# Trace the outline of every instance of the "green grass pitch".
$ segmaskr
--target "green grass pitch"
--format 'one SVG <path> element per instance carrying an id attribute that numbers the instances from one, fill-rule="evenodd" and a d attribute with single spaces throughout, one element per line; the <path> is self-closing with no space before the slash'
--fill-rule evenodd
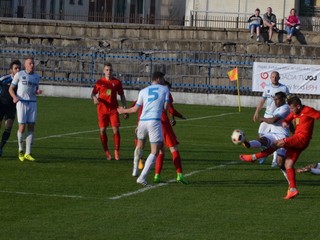
<path id="1" fill-rule="evenodd" d="M 320 177 L 309 174 L 297 174 L 299 196 L 289 201 L 283 200 L 287 187 L 287 183 L 279 170 L 270 167 L 271 159 L 264 165 L 243 163 L 238 159 L 239 154 L 255 152 L 235 145 L 231 141 L 230 136 L 235 127 L 244 130 L 249 139 L 255 138 L 258 127 L 252 120 L 253 108 L 242 108 L 240 114 L 237 108 L 229 107 L 197 106 L 177 104 L 176 108 L 186 116 L 188 120 L 179 120 L 174 128 L 179 140 L 184 173 L 189 182 L 187 186 L 175 182 L 175 173 L 170 154 L 167 149 L 162 177 L 164 183 L 146 190 L 135 182 L 131 175 L 134 144 L 134 129 L 138 118 L 132 114 L 128 120 L 121 119 L 121 161 L 107 161 L 102 150 L 98 130 L 95 107 L 90 99 L 78 99 L 38 97 L 38 116 L 33 147 L 33 154 L 37 161 L 20 163 L 17 158 L 16 125 L 0 159 L 0 222 L 0 239 L 165 239 L 290 239 L 319 239 L 318 227 L 319 223 L 318 206 L 320 196 L 319 185 Z M 310 146 L 301 156 L 297 164 L 299 166 L 319 161 L 319 144 L 320 122 L 315 124 L 314 138 Z M 108 132 L 110 149 L 113 149 L 112 135 Z M 150 172 L 148 180 L 151 184 L 154 172 Z M 148 145 L 144 155 L 149 153 Z"/>

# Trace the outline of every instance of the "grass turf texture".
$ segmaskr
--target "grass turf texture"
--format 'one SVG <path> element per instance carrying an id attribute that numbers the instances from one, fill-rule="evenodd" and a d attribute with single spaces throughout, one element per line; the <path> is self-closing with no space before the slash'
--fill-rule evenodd
<path id="1" fill-rule="evenodd" d="M 240 114 L 237 108 L 227 107 L 176 105 L 177 109 L 189 118 L 185 121 L 179 120 L 174 128 L 181 143 L 179 147 L 183 161 L 183 169 L 190 184 L 186 186 L 172 181 L 176 176 L 169 152 L 167 151 L 162 177 L 165 182 L 162 186 L 139 192 L 143 187 L 135 183 L 135 178 L 131 177 L 134 132 L 137 116 L 132 114 L 128 120 L 121 119 L 121 161 L 107 161 L 103 153 L 99 137 L 95 108 L 91 100 L 59 98 L 38 97 L 38 117 L 33 148 L 33 154 L 37 161 L 20 163 L 17 158 L 16 125 L 0 159 L 1 177 L 0 202 L 1 222 L 0 239 L 7 239 L 247 239 L 318 239 L 318 221 L 317 206 L 320 197 L 319 176 L 307 174 L 297 174 L 297 178 L 300 195 L 293 200 L 287 201 L 282 199 L 287 189 L 287 183 L 279 170 L 270 167 L 271 159 L 264 165 L 244 163 L 237 159 L 240 153 L 255 152 L 232 144 L 230 136 L 235 127 L 244 130 L 249 139 L 255 138 L 259 123 L 252 123 L 253 108 L 242 108 Z M 313 140 L 310 146 L 301 156 L 297 166 L 319 161 L 318 155 L 320 124 L 316 123 Z M 112 135 L 108 132 L 110 149 L 113 149 Z M 152 182 L 153 171 L 149 175 L 149 182 Z M 150 152 L 147 145 L 145 156 Z"/>

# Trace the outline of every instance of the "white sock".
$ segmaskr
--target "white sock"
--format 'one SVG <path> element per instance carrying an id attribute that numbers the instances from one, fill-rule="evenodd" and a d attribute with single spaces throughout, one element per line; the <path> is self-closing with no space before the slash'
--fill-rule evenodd
<path id="1" fill-rule="evenodd" d="M 26 138 L 26 152 L 24 153 L 29 154 L 31 153 L 31 145 L 33 144 L 33 140 L 34 132 L 28 132 Z"/>
<path id="2" fill-rule="evenodd" d="M 289 182 L 286 171 L 282 169 L 280 169 L 282 172 L 288 183 L 289 185 Z"/>
<path id="3" fill-rule="evenodd" d="M 137 181 L 141 182 L 145 182 L 146 180 L 146 176 L 147 178 L 148 173 L 153 166 L 156 160 L 156 158 L 157 156 L 151 153 L 150 153 L 148 157 L 145 162 L 145 164 L 143 170 L 140 175 Z"/>
<path id="4" fill-rule="evenodd" d="M 137 147 L 136 147 L 134 151 L 133 169 L 133 173 L 132 174 L 133 176 L 137 176 L 138 172 L 138 163 L 141 158 L 143 154 L 143 149 L 141 149 Z"/>
<path id="5" fill-rule="evenodd" d="M 17 133 L 18 145 L 19 151 L 23 151 L 24 136 L 24 133 L 22 133 L 18 131 Z"/>

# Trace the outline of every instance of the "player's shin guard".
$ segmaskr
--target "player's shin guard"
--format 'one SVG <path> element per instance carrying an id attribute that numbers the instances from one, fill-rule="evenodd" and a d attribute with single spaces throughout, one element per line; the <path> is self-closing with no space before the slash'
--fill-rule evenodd
<path id="1" fill-rule="evenodd" d="M 24 136 L 24 133 L 22 133 L 19 131 L 17 131 L 17 135 L 18 143 L 19 151 L 23 151 Z"/>
<path id="2" fill-rule="evenodd" d="M 272 147 L 270 147 L 260 152 L 255 154 L 256 159 L 258 159 L 266 157 L 275 151 L 276 149 Z"/>
<path id="3" fill-rule="evenodd" d="M 29 154 L 31 154 L 31 147 L 33 143 L 34 133 L 35 132 L 28 132 L 26 138 L 26 152 L 24 153 Z"/>
<path id="4" fill-rule="evenodd" d="M 155 162 L 157 156 L 151 153 L 150 153 L 148 157 L 145 162 L 145 165 L 142 172 L 141 173 L 138 179 L 140 182 L 145 181 L 146 181 L 147 174 L 148 174 L 150 170 L 153 166 Z"/>
<path id="5" fill-rule="evenodd" d="M 10 136 L 11 130 L 11 128 L 6 128 L 3 133 L 2 136 L 1 142 L 0 145 L 1 150 L 6 143 Z"/>
<path id="6" fill-rule="evenodd" d="M 181 158 L 179 152 L 180 151 L 175 151 L 171 153 L 172 155 L 172 159 L 177 173 L 182 173 L 182 169 Z"/>
<path id="7" fill-rule="evenodd" d="M 292 188 L 296 188 L 296 184 L 295 173 L 295 169 L 293 168 L 288 168 L 290 169 L 286 169 L 286 172 L 288 177 L 289 183 L 289 187 Z"/>
<path id="8" fill-rule="evenodd" d="M 156 159 L 155 166 L 155 174 L 161 174 L 162 169 L 163 165 L 164 158 L 164 154 L 160 153 L 157 157 Z"/>
<path id="9" fill-rule="evenodd" d="M 113 139 L 115 148 L 115 150 L 119 151 L 120 149 L 120 134 L 118 131 L 117 133 L 113 135 Z"/>
<path id="10" fill-rule="evenodd" d="M 100 134 L 100 138 L 104 151 L 108 151 L 108 138 L 106 134 Z"/>
<path id="11" fill-rule="evenodd" d="M 136 169 L 134 170 L 138 169 L 138 163 L 141 158 L 143 154 L 143 149 L 141 149 L 137 147 L 136 147 L 134 151 L 133 167 L 133 169 Z"/>

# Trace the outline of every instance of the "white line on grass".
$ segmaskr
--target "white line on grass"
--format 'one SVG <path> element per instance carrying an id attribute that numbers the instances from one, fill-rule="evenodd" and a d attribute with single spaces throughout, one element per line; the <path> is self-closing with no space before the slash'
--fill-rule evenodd
<path id="1" fill-rule="evenodd" d="M 145 187 L 136 191 L 130 192 L 115 196 L 108 198 L 111 200 L 117 200 L 125 197 L 129 197 L 133 195 L 134 195 L 160 187 L 168 185 L 169 183 L 176 182 L 176 179 L 172 179 L 168 181 L 167 182 Z M 200 173 L 205 172 L 216 169 L 226 167 L 227 165 L 236 164 L 237 164 L 241 161 L 233 161 L 231 162 L 230 162 L 216 166 L 211 167 L 201 170 L 194 171 L 186 174 L 183 176 L 191 176 Z"/>

